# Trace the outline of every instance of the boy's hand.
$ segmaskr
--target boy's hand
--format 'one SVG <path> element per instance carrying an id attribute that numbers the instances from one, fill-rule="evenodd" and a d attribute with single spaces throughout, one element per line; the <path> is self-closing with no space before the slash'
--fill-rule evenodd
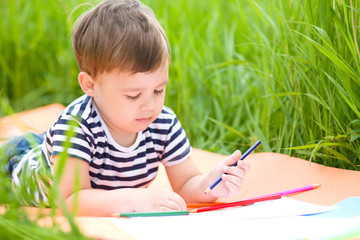
<path id="1" fill-rule="evenodd" d="M 178 211 L 182 211 L 186 210 L 186 204 L 184 200 L 176 193 L 172 191 L 167 189 L 157 188 L 147 188 L 143 189 L 138 189 L 135 194 L 134 198 L 134 208 L 136 212 L 159 212 Z"/>
<path id="2" fill-rule="evenodd" d="M 209 183 L 208 186 L 220 176 L 221 176 L 222 180 L 219 184 L 214 187 L 208 194 L 210 194 L 215 197 L 234 197 L 240 190 L 245 173 L 250 169 L 249 164 L 243 161 L 239 161 L 242 153 L 238 150 L 234 152 L 234 153 L 214 167 L 209 174 L 206 179 Z M 233 164 L 238 162 L 236 167 L 232 167 Z"/>

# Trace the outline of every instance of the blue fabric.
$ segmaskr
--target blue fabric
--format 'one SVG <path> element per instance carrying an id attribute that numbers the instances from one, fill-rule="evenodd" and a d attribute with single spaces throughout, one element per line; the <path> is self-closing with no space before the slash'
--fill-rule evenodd
<path id="1" fill-rule="evenodd" d="M 17 165 L 24 155 L 33 148 L 41 144 L 42 144 L 43 140 L 44 133 L 40 134 L 36 134 L 32 132 L 31 132 L 26 133 L 26 134 L 12 138 L 10 141 L 2 146 L 0 147 L 3 149 L 1 159 L 2 162 L 5 163 L 6 168 L 6 172 L 10 174 Z"/>
<path id="2" fill-rule="evenodd" d="M 41 147 L 43 140 L 44 134 L 37 134 L 29 132 L 24 135 L 12 138 L 11 140 L 0 147 L 0 171 L 8 176 L 12 183 L 11 191 L 14 193 L 13 202 L 17 202 L 21 205 L 30 206 L 41 206 L 48 207 L 50 202 L 54 202 L 51 199 L 49 203 L 49 195 L 53 180 L 52 179 L 52 174 L 51 169 L 47 167 L 41 156 Z M 26 154 L 34 154 L 38 157 L 32 161 L 26 161 Z"/>

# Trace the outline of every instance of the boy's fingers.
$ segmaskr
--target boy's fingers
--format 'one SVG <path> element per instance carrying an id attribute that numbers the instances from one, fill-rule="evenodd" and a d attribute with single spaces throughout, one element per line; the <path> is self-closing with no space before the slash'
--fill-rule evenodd
<path id="1" fill-rule="evenodd" d="M 243 169 L 245 172 L 249 171 L 250 167 L 250 165 L 246 162 L 242 161 L 238 161 L 237 167 Z"/>
<path id="2" fill-rule="evenodd" d="M 225 167 L 224 169 L 224 173 L 226 173 L 228 175 L 232 175 L 236 177 L 241 178 L 241 179 L 244 178 L 245 174 L 245 172 L 246 170 L 242 168 L 238 167 Z"/>
<path id="3" fill-rule="evenodd" d="M 158 210 L 154 210 L 156 211 L 165 212 L 176 211 L 181 210 L 179 208 L 175 208 L 166 206 L 160 206 Z"/>
<path id="4" fill-rule="evenodd" d="M 163 205 L 159 207 L 160 209 L 160 211 L 172 211 L 176 210 L 175 211 L 183 209 L 175 202 L 173 201 L 169 201 L 167 202 Z"/>
<path id="5" fill-rule="evenodd" d="M 228 166 L 230 166 L 237 162 L 240 158 L 241 156 L 241 152 L 238 150 L 237 149 L 234 153 L 227 158 L 225 159 L 223 163 Z"/>
<path id="6" fill-rule="evenodd" d="M 232 182 L 228 181 L 226 182 L 225 183 L 226 186 L 229 190 L 229 192 L 234 193 L 235 193 L 239 190 L 237 189 L 241 187 L 237 185 Z M 232 197 L 231 195 L 228 197 Z"/>
<path id="7" fill-rule="evenodd" d="M 177 206 L 178 207 L 174 208 L 172 209 L 179 210 L 185 210 L 186 208 L 186 204 L 184 200 L 178 195 L 177 194 L 173 196 L 169 199 L 169 202 L 171 202 Z"/>
<path id="8" fill-rule="evenodd" d="M 228 175 L 224 178 L 226 179 L 225 182 L 226 185 L 226 182 L 230 182 L 231 183 L 238 188 L 240 188 L 242 184 L 242 179 L 238 177 L 230 175 Z"/>

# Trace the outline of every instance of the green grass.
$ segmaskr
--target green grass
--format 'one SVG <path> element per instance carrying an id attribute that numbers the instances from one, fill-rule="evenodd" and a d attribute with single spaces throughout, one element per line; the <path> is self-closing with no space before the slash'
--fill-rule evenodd
<path id="1" fill-rule="evenodd" d="M 172 50 L 172 64 L 170 68 L 170 83 L 167 89 L 166 104 L 175 110 L 183 125 L 193 146 L 197 148 L 228 154 L 237 149 L 243 150 L 259 138 L 262 142 L 261 151 L 281 152 L 331 166 L 350 169 L 358 169 L 359 159 L 360 114 L 358 93 L 360 89 L 359 68 L 359 49 L 357 41 L 359 33 L 359 7 L 338 1 L 317 1 L 313 0 L 293 1 L 234 0 L 230 1 L 175 1 L 147 0 L 143 1 L 152 8 L 166 31 Z M 0 79 L 2 99 L 15 112 L 58 101 L 65 105 L 82 94 L 77 82 L 78 69 L 71 48 L 71 28 L 76 17 L 89 6 L 75 7 L 83 1 L 51 1 L 44 6 L 40 0 L 26 1 L 6 1 L 1 3 L 2 26 L 0 68 Z"/>
<path id="2" fill-rule="evenodd" d="M 360 170 L 360 60 L 359 45 L 360 7 L 358 1 L 278 0 L 231 0 L 227 1 L 205 0 L 198 1 L 186 0 L 144 0 L 154 11 L 166 31 L 172 50 L 172 64 L 170 68 L 170 83 L 167 88 L 166 104 L 176 112 L 185 129 L 193 147 L 226 154 L 238 149 L 244 151 L 257 140 L 261 140 L 262 144 L 257 151 L 280 152 L 330 166 L 354 170 Z M 45 4 L 40 0 L 0 1 L 1 26 L 0 47 L 0 74 L 1 116 L 55 102 L 66 105 L 82 94 L 77 82 L 78 69 L 71 49 L 71 28 L 75 19 L 87 6 L 82 7 L 72 12 L 81 1 L 49 1 Z"/>
<path id="3" fill-rule="evenodd" d="M 259 138 L 262 142 L 262 150 L 289 154 L 339 168 L 357 169 L 360 162 L 359 141 L 360 99 L 358 95 L 360 91 L 359 68 L 359 49 L 354 40 L 359 34 L 359 9 L 337 1 L 250 1 L 245 1 L 177 2 L 147 1 L 154 9 L 167 32 L 172 49 L 171 83 L 168 89 L 167 103 L 177 112 L 194 146 L 209 150 L 228 154 L 237 148 L 242 150 Z"/>

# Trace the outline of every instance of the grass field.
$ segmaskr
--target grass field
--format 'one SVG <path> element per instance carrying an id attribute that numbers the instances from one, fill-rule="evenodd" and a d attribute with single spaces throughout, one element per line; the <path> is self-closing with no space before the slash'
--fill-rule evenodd
<path id="1" fill-rule="evenodd" d="M 226 154 L 238 149 L 244 151 L 257 140 L 263 141 L 259 151 L 279 152 L 335 167 L 356 170 L 360 170 L 360 56 L 359 47 L 360 1 L 276 0 L 201 0 L 197 1 L 187 0 L 144 0 L 145 4 L 151 7 L 166 31 L 172 51 L 172 64 L 170 68 L 170 83 L 167 88 L 166 104 L 176 112 L 185 129 L 193 147 Z M 0 2 L 1 26 L 0 47 L 0 72 L 1 116 L 55 102 L 67 104 L 82 94 L 77 82 L 78 69 L 71 49 L 71 30 L 73 22 L 89 5 L 74 8 L 84 1 L 74 1 L 6 0 Z"/>
<path id="2" fill-rule="evenodd" d="M 172 50 L 172 64 L 170 68 L 170 83 L 167 89 L 166 104 L 177 113 L 194 147 L 227 154 L 237 149 L 244 150 L 253 142 L 259 139 L 263 142 L 261 151 L 281 152 L 324 164 L 341 168 L 356 169 L 359 164 L 360 107 L 359 50 L 357 39 L 359 34 L 359 19 L 358 1 L 317 1 L 313 0 L 293 1 L 245 1 L 174 1 L 148 0 L 144 2 L 152 8 L 166 31 Z M 76 8 L 81 1 L 52 1 L 44 5 L 40 0 L 20 1 L 2 1 L 0 10 L 2 17 L 1 26 L 3 30 L 0 40 L 0 74 L 2 115 L 9 113 L 9 109 L 18 111 L 56 102 L 67 104 L 82 94 L 77 82 L 78 69 L 71 48 L 71 29 L 76 17 L 88 8 L 89 3 Z"/>

